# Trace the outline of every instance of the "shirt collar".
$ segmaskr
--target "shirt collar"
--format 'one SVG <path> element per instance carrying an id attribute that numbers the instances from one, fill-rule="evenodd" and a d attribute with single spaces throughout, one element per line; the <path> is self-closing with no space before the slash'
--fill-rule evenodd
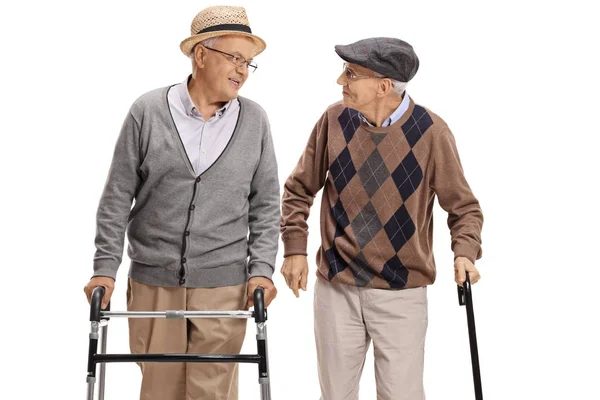
<path id="1" fill-rule="evenodd" d="M 179 96 L 182 103 L 184 107 L 186 114 L 191 117 L 198 117 L 202 118 L 201 114 L 197 110 L 192 101 L 189 93 L 188 86 L 189 80 L 192 78 L 190 74 L 179 86 Z M 232 101 L 229 101 L 222 107 L 216 111 L 215 118 L 221 118 L 229 108 L 231 105 Z"/>
<path id="2" fill-rule="evenodd" d="M 399 120 L 404 114 L 407 110 L 410 104 L 410 100 L 408 94 L 405 92 L 404 98 L 400 104 L 392 114 L 383 122 L 382 127 L 387 127 L 393 124 Z M 364 122 L 370 126 L 375 126 L 371 122 L 367 120 L 365 116 L 361 113 L 359 113 L 359 118 Z"/>

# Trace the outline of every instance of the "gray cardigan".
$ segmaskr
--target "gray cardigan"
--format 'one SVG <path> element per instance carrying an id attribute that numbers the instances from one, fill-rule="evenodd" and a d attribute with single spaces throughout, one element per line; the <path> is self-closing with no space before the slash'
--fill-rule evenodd
<path id="1" fill-rule="evenodd" d="M 129 243 L 128 254 L 132 261 L 129 273 L 131 279 L 158 286 L 217 287 L 241 284 L 253 276 L 272 277 L 278 246 L 280 211 L 280 191 L 275 154 L 267 116 L 259 104 L 239 96 L 241 109 L 235 130 L 225 150 L 212 166 L 197 177 L 186 154 L 169 109 L 167 98 L 169 86 L 146 93 L 134 102 L 125 120 L 117 142 L 111 166 L 97 213 L 96 253 L 94 259 L 94 276 L 107 276 L 115 279 L 122 257 L 126 229 Z"/>

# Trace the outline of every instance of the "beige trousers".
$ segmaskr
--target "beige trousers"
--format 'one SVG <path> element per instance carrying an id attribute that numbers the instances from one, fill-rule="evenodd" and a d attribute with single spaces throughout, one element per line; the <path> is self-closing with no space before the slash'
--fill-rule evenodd
<path id="1" fill-rule="evenodd" d="M 425 400 L 423 384 L 424 346 L 427 327 L 427 299 L 425 287 L 401 290 L 386 290 L 370 288 L 359 288 L 347 285 L 331 283 L 319 278 L 316 284 L 314 301 L 315 333 L 322 400 L 358 400 L 359 384 L 367 351 L 372 339 L 374 347 L 374 358 L 377 394 L 377 400 Z"/>
<path id="2" fill-rule="evenodd" d="M 215 319 L 165 319 L 129 318 L 129 326 L 130 348 L 132 353 L 202 353 L 239 354 L 246 333 L 246 320 L 225 318 Z M 142 374 L 140 400 L 238 400 L 238 365 L 234 363 L 161 363 L 140 363 Z M 127 310 L 132 311 L 154 311 L 177 310 L 201 311 L 212 310 L 242 310 L 246 303 L 246 284 L 228 287 L 191 289 L 151 286 L 129 279 L 127 293 Z"/>

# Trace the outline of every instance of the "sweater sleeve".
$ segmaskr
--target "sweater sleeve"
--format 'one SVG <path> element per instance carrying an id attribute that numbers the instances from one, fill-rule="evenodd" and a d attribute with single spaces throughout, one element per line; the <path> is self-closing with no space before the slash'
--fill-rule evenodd
<path id="1" fill-rule="evenodd" d="M 130 112 L 124 122 L 116 144 L 111 165 L 97 211 L 96 232 L 95 244 L 96 250 L 93 262 L 94 276 L 105 276 L 116 279 L 116 275 L 122 259 L 125 234 L 133 199 L 141 183 L 141 178 L 139 174 L 140 156 L 139 133 L 139 126 Z"/>
<path id="2" fill-rule="evenodd" d="M 328 126 L 327 111 L 315 125 L 304 151 L 297 165 L 285 183 L 282 201 L 282 216 L 280 225 L 284 250 L 284 257 L 295 255 L 307 255 L 308 226 L 307 221 L 314 198 L 325 182 L 329 165 L 327 148 Z"/>
<path id="3" fill-rule="evenodd" d="M 280 217 L 279 201 L 280 197 L 280 190 L 276 157 L 268 120 L 265 114 L 264 119 L 265 132 L 263 136 L 262 153 L 251 183 L 248 218 L 249 222 L 249 260 L 248 269 L 250 278 L 260 276 L 271 279 L 274 271 L 279 239 L 278 224 Z"/>
<path id="4" fill-rule="evenodd" d="M 437 195 L 440 206 L 448 213 L 447 223 L 451 233 L 451 244 L 455 258 L 460 256 L 468 258 L 473 263 L 482 256 L 481 243 L 481 233 L 483 222 L 483 215 L 478 201 L 472 192 L 464 174 L 453 134 L 446 125 L 441 131 L 434 135 L 432 147 L 432 154 L 429 167 L 432 172 L 431 187 Z"/>

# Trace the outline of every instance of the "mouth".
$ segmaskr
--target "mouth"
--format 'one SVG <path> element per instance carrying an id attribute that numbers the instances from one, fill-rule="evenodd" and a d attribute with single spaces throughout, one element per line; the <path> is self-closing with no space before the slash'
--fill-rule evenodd
<path id="1" fill-rule="evenodd" d="M 240 81 L 235 79 L 229 78 L 230 83 L 237 89 L 239 89 L 239 88 L 241 84 L 241 82 Z"/>

